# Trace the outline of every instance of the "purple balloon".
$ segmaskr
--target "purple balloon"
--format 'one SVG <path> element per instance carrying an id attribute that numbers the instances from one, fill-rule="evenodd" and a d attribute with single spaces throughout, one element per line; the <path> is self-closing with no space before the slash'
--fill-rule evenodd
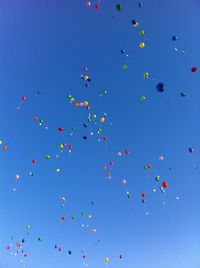
<path id="1" fill-rule="evenodd" d="M 190 153 L 193 153 L 194 149 L 190 147 L 188 150 Z"/>

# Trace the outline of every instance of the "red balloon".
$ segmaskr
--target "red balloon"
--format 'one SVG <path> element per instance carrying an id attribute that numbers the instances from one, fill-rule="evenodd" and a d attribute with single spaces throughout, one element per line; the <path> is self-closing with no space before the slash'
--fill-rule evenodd
<path id="1" fill-rule="evenodd" d="M 144 198 L 145 197 L 145 193 L 142 193 L 141 196 L 142 197 Z"/>
<path id="2" fill-rule="evenodd" d="M 162 182 L 162 184 L 163 188 L 167 188 L 168 186 L 167 182 Z"/>
<path id="3" fill-rule="evenodd" d="M 102 138 L 104 139 L 102 140 L 107 141 L 107 138 L 105 137 Z"/>
<path id="4" fill-rule="evenodd" d="M 197 71 L 197 67 L 192 67 L 191 70 L 191 72 L 196 72 Z"/>
<path id="5" fill-rule="evenodd" d="M 99 9 L 100 5 L 99 4 L 95 4 L 95 7 L 94 5 L 95 9 Z"/>
<path id="6" fill-rule="evenodd" d="M 113 164 L 112 160 L 111 162 L 110 160 L 110 166 L 114 165 Z"/>
<path id="7" fill-rule="evenodd" d="M 58 131 L 62 132 L 64 129 L 65 128 L 60 128 L 62 127 L 58 128 Z"/>
<path id="8" fill-rule="evenodd" d="M 69 150 L 72 150 L 73 148 L 72 144 L 71 146 L 70 144 L 68 147 Z"/>
<path id="9" fill-rule="evenodd" d="M 32 161 L 33 164 L 36 164 L 36 160 L 34 158 Z"/>
<path id="10" fill-rule="evenodd" d="M 63 217 L 62 215 L 61 220 L 64 221 L 65 219 L 64 215 Z"/>
<path id="11" fill-rule="evenodd" d="M 125 150 L 125 154 L 128 155 L 129 153 L 129 151 L 127 150 Z"/>

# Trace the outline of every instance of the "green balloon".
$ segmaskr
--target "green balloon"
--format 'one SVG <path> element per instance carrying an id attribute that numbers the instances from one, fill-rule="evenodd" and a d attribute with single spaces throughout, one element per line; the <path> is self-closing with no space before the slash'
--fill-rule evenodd
<path id="1" fill-rule="evenodd" d="M 131 194 L 127 194 L 127 197 L 130 198 L 133 196 Z"/>
<path id="2" fill-rule="evenodd" d="M 144 78 L 147 79 L 149 78 L 149 73 L 148 72 L 144 72 Z"/>
<path id="3" fill-rule="evenodd" d="M 144 35 L 144 30 L 140 30 L 140 35 Z"/>
<path id="4" fill-rule="evenodd" d="M 88 117 L 87 121 L 90 123 L 92 121 L 90 117 Z"/>
<path id="5" fill-rule="evenodd" d="M 45 158 L 46 160 L 47 158 L 47 160 L 51 158 L 51 156 L 50 155 L 46 155 Z"/>
<path id="6" fill-rule="evenodd" d="M 160 180 L 160 176 L 156 176 L 155 180 L 158 181 Z"/>
<path id="7" fill-rule="evenodd" d="M 107 95 L 107 91 L 105 89 L 103 92 L 104 95 Z"/>
<path id="8" fill-rule="evenodd" d="M 38 241 L 42 242 L 41 241 L 43 240 L 42 237 L 38 237 Z"/>
<path id="9" fill-rule="evenodd" d="M 123 70 L 127 70 L 128 66 L 127 65 L 123 65 L 122 68 Z"/>
<path id="10" fill-rule="evenodd" d="M 122 10 L 122 5 L 121 4 L 117 4 L 116 7 L 117 10 L 120 11 Z"/>

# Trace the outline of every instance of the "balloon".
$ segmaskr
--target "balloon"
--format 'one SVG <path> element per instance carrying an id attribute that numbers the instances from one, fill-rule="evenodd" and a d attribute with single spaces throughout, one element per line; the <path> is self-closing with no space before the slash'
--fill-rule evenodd
<path id="1" fill-rule="evenodd" d="M 125 54 L 125 50 L 123 49 L 121 49 L 121 53 L 124 54 Z"/>
<path id="2" fill-rule="evenodd" d="M 146 100 L 146 97 L 145 96 L 141 96 L 140 100 L 141 98 L 141 102 L 142 101 Z"/>
<path id="3" fill-rule="evenodd" d="M 135 20 L 134 19 L 130 22 L 132 23 L 134 27 L 138 27 L 139 25 L 139 23 Z"/>
<path id="4" fill-rule="evenodd" d="M 120 152 L 117 153 L 118 156 L 122 156 L 122 153 Z"/>
<path id="5" fill-rule="evenodd" d="M 128 66 L 127 65 L 123 65 L 122 68 L 122 70 L 127 70 Z"/>
<path id="6" fill-rule="evenodd" d="M 124 185 L 126 184 L 126 180 L 124 178 L 122 181 L 123 186 Z"/>
<path id="7" fill-rule="evenodd" d="M 92 231 L 94 233 L 98 232 L 97 231 L 97 229 L 96 228 L 92 228 L 91 232 Z"/>
<path id="8" fill-rule="evenodd" d="M 92 117 L 88 117 L 87 121 L 90 123 L 92 121 L 91 118 Z"/>
<path id="9" fill-rule="evenodd" d="M 36 160 L 34 158 L 32 161 L 33 164 L 36 164 Z"/>
<path id="10" fill-rule="evenodd" d="M 87 7 L 91 6 L 91 2 L 87 1 L 86 4 Z"/>
<path id="11" fill-rule="evenodd" d="M 35 116 L 33 118 L 34 121 L 37 121 L 38 118 Z"/>
<path id="12" fill-rule="evenodd" d="M 159 160 L 163 161 L 164 159 L 164 157 L 163 156 L 159 156 Z"/>
<path id="13" fill-rule="evenodd" d="M 58 173 L 61 171 L 60 168 L 57 168 L 56 171 Z"/>
<path id="14" fill-rule="evenodd" d="M 139 46 L 141 47 L 139 48 L 144 48 L 145 47 L 145 43 L 143 42 L 141 42 Z"/>
<path id="15" fill-rule="evenodd" d="M 105 165 L 103 168 L 106 172 L 107 168 Z"/>
<path id="16" fill-rule="evenodd" d="M 197 67 L 192 67 L 191 69 L 191 73 L 192 71 L 193 73 L 197 71 Z"/>
<path id="17" fill-rule="evenodd" d="M 163 188 L 167 188 L 168 186 L 167 182 L 163 181 L 165 182 L 162 182 L 162 186 Z"/>
<path id="18" fill-rule="evenodd" d="M 92 217 L 92 215 L 88 215 L 88 219 L 91 219 Z"/>
<path id="19" fill-rule="evenodd" d="M 18 174 L 17 173 L 15 177 L 17 181 L 18 180 L 20 179 L 20 175 Z"/>
<path id="20" fill-rule="evenodd" d="M 191 153 L 193 153 L 194 149 L 190 147 L 189 149 L 188 147 L 188 151 Z"/>
<path id="21" fill-rule="evenodd" d="M 74 98 L 70 98 L 70 102 L 72 103 L 76 100 Z"/>
<path id="22" fill-rule="evenodd" d="M 165 88 L 164 84 L 160 82 L 160 84 L 159 82 L 156 86 L 157 91 L 159 92 L 163 92 L 165 89 Z"/>
<path id="23" fill-rule="evenodd" d="M 143 5 L 142 1 L 141 3 L 140 1 L 138 4 L 139 7 L 142 7 Z"/>
<path id="24" fill-rule="evenodd" d="M 156 176 L 155 179 L 157 182 L 160 180 L 160 176 Z"/>
<path id="25" fill-rule="evenodd" d="M 144 72 L 144 78 L 147 79 L 149 78 L 149 73 L 148 72 Z"/>
<path id="26" fill-rule="evenodd" d="M 71 250 L 68 250 L 68 254 L 71 255 L 72 254 Z"/>
<path id="27" fill-rule="evenodd" d="M 86 107 L 90 104 L 86 101 L 84 103 L 85 108 Z"/>
<path id="28" fill-rule="evenodd" d="M 26 101 L 27 97 L 26 99 L 26 96 L 22 96 L 22 100 L 25 101 Z"/>
<path id="29" fill-rule="evenodd" d="M 105 118 L 101 117 L 103 118 L 100 118 L 100 122 L 102 123 L 105 122 Z"/>
<path id="30" fill-rule="evenodd" d="M 37 93 L 40 94 L 41 94 L 41 90 L 37 90 Z"/>
<path id="31" fill-rule="evenodd" d="M 97 117 L 96 113 L 95 115 L 94 113 L 93 118 L 96 119 Z"/>
<path id="32" fill-rule="evenodd" d="M 99 9 L 100 5 L 99 4 L 95 4 L 95 9 Z"/>
<path id="33" fill-rule="evenodd" d="M 107 263 L 109 262 L 109 258 L 107 256 L 105 259 L 106 264 Z"/>
<path id="34" fill-rule="evenodd" d="M 173 37 L 172 35 L 172 40 L 175 41 L 179 38 L 175 35 Z"/>
<path id="35" fill-rule="evenodd" d="M 127 197 L 130 198 L 133 196 L 129 193 L 127 193 Z"/>
<path id="36" fill-rule="evenodd" d="M 122 10 L 122 5 L 118 4 L 117 3 L 116 8 L 119 12 L 120 11 Z"/>
<path id="37" fill-rule="evenodd" d="M 58 131 L 62 132 L 63 130 L 64 132 L 64 128 L 60 127 L 59 126 Z"/>
<path id="38" fill-rule="evenodd" d="M 140 35 L 144 35 L 145 31 L 144 33 L 144 30 L 140 30 L 139 34 L 140 32 Z"/>
<path id="39" fill-rule="evenodd" d="M 38 237 L 38 241 L 42 242 L 41 241 L 43 240 L 42 237 Z"/>
<path id="40" fill-rule="evenodd" d="M 40 125 L 41 124 L 45 121 L 41 119 L 39 121 Z"/>
<path id="41" fill-rule="evenodd" d="M 75 107 L 79 107 L 79 103 L 77 103 L 76 102 Z"/>
<path id="42" fill-rule="evenodd" d="M 111 165 L 109 166 L 113 166 L 113 162 L 111 160 L 109 164 Z"/>
<path id="43" fill-rule="evenodd" d="M 62 215 L 61 220 L 64 221 L 65 219 L 64 215 L 63 217 Z"/>
<path id="44" fill-rule="evenodd" d="M 30 225 L 26 225 L 26 228 L 29 229 L 30 229 Z"/>
<path id="45" fill-rule="evenodd" d="M 2 149 L 4 151 L 8 150 L 7 149 L 7 146 L 3 146 Z"/>
<path id="46" fill-rule="evenodd" d="M 71 146 L 70 144 L 68 147 L 69 150 L 72 150 L 73 148 L 72 144 Z"/>
<path id="47" fill-rule="evenodd" d="M 83 136 L 83 139 L 86 140 L 87 138 L 87 136 Z"/>
<path id="48" fill-rule="evenodd" d="M 129 153 L 129 151 L 127 150 L 125 150 L 125 154 L 128 155 Z"/>
<path id="49" fill-rule="evenodd" d="M 180 96 L 185 97 L 186 95 L 183 91 L 182 93 L 181 91 Z"/>
<path id="50" fill-rule="evenodd" d="M 63 149 L 64 147 L 63 143 L 62 145 L 61 143 L 59 146 L 59 149 Z"/>
<path id="51" fill-rule="evenodd" d="M 107 141 L 107 137 L 103 137 L 103 140 L 106 141 Z"/>
<path id="52" fill-rule="evenodd" d="M 51 158 L 51 156 L 50 155 L 46 155 L 45 158 L 46 160 L 47 158 L 47 160 Z"/>
<path id="53" fill-rule="evenodd" d="M 144 199 L 145 195 L 144 192 L 143 194 L 142 192 L 141 197 L 143 197 Z"/>
<path id="54" fill-rule="evenodd" d="M 121 255 L 119 255 L 119 258 L 122 259 L 124 257 Z"/>
<path id="55" fill-rule="evenodd" d="M 0 139 L 0 146 L 3 142 L 2 139 L 1 141 Z"/>

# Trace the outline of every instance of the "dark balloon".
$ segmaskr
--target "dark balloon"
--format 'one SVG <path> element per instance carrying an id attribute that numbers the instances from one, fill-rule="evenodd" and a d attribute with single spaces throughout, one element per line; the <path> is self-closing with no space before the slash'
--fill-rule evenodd
<path id="1" fill-rule="evenodd" d="M 172 36 L 172 40 L 175 41 L 179 38 L 176 36 Z"/>
<path id="2" fill-rule="evenodd" d="M 190 153 L 193 153 L 194 149 L 190 147 L 188 150 Z"/>
<path id="3" fill-rule="evenodd" d="M 86 140 L 87 138 L 87 136 L 83 136 L 83 139 Z"/>
<path id="4" fill-rule="evenodd" d="M 158 83 L 156 86 L 157 91 L 159 92 L 163 92 L 165 89 L 165 87 L 163 83 Z"/>
<path id="5" fill-rule="evenodd" d="M 197 71 L 197 67 L 192 67 L 191 70 L 191 72 L 196 72 Z"/>
<path id="6" fill-rule="evenodd" d="M 73 253 L 69 250 L 68 253 L 70 255 Z"/>
<path id="7" fill-rule="evenodd" d="M 179 94 L 181 95 L 179 96 L 185 97 L 187 95 L 183 92 Z"/>

